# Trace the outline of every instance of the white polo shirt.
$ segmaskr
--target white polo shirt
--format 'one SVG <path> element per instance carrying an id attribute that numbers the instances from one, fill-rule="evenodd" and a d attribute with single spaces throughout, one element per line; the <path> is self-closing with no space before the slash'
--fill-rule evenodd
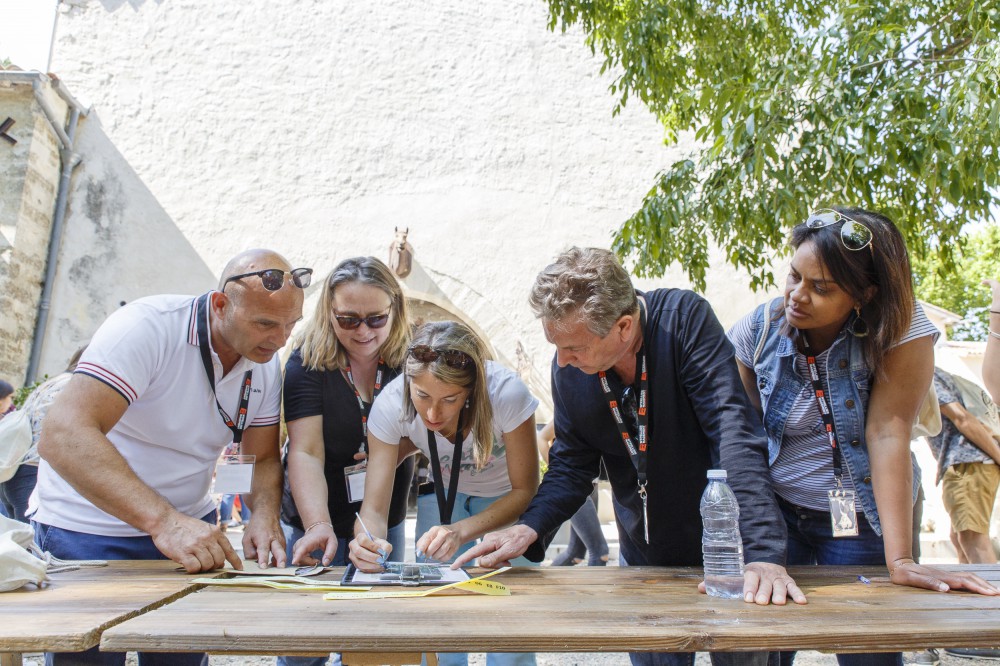
<path id="1" fill-rule="evenodd" d="M 164 295 L 136 300 L 113 313 L 96 332 L 75 371 L 107 384 L 130 403 L 123 416 L 107 435 L 138 477 L 170 502 L 180 512 L 200 519 L 215 507 L 209 491 L 215 465 L 224 448 L 232 442 L 232 433 L 217 410 L 215 398 L 233 419 L 237 418 L 242 381 L 247 370 L 253 370 L 247 417 L 249 427 L 276 425 L 280 417 L 281 366 L 277 355 L 262 366 L 242 357 L 224 378 L 219 356 L 211 351 L 216 381 L 215 394 L 207 377 L 198 344 L 197 297 Z M 140 536 L 144 533 L 92 505 L 43 460 L 39 464 L 38 482 L 31 500 L 34 521 L 64 529 L 107 536 Z"/>

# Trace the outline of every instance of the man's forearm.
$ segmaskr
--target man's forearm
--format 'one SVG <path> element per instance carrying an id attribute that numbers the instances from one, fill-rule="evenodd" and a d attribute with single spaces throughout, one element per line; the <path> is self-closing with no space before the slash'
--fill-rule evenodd
<path id="1" fill-rule="evenodd" d="M 247 496 L 249 506 L 254 514 L 259 512 L 269 517 L 278 518 L 280 514 L 280 509 L 283 490 L 284 472 L 280 459 L 276 457 L 272 457 L 255 463 L 253 486 L 253 492 Z"/>

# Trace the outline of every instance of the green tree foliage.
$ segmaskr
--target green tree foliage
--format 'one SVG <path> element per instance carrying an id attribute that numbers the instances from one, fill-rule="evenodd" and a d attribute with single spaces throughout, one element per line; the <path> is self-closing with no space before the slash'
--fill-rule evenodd
<path id="1" fill-rule="evenodd" d="M 944 266 L 952 266 L 964 224 L 990 219 L 1000 165 L 1000 46 L 1000 0 L 549 0 L 551 29 L 582 25 L 590 49 L 604 56 L 602 71 L 618 71 L 610 90 L 618 98 L 615 112 L 636 97 L 659 118 L 671 143 L 683 132 L 693 133 L 700 146 L 696 153 L 661 172 L 639 209 L 615 234 L 614 249 L 642 276 L 659 276 L 671 262 L 681 261 L 695 287 L 704 288 L 710 241 L 722 248 L 733 265 L 748 272 L 756 288 L 774 283 L 768 266 L 793 225 L 803 220 L 811 209 L 839 204 L 858 205 L 884 212 L 900 226 L 914 255 L 936 254 Z"/>
<path id="2" fill-rule="evenodd" d="M 916 294 L 919 299 L 940 306 L 964 317 L 964 321 L 952 328 L 952 339 L 985 341 L 989 323 L 990 290 L 980 284 L 986 278 L 997 279 L 1000 275 L 1000 226 L 989 225 L 969 235 L 953 267 L 945 266 L 937 255 L 930 255 L 913 261 Z"/>

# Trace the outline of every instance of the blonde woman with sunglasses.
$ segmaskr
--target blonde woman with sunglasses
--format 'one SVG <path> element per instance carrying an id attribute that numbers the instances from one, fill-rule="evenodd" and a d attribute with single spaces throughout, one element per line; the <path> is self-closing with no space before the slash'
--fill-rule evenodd
<path id="1" fill-rule="evenodd" d="M 932 379 L 937 332 L 914 299 L 909 260 L 901 234 L 887 217 L 854 207 L 817 211 L 791 231 L 793 253 L 782 297 L 757 308 L 729 330 L 744 387 L 763 418 L 768 438 L 771 479 L 788 528 L 787 564 L 886 565 L 893 583 L 942 591 L 959 588 L 990 595 L 999 591 L 976 574 L 947 572 L 915 563 L 912 552 L 913 505 L 920 485 L 919 470 L 910 453 L 911 428 Z M 841 666 L 902 665 L 901 653 L 837 656 Z M 795 653 L 781 653 L 781 666 L 790 666 Z"/>
<path id="2" fill-rule="evenodd" d="M 534 414 L 538 403 L 515 373 L 491 360 L 486 344 L 464 324 L 448 321 L 427 324 L 416 332 L 403 365 L 403 375 L 392 382 L 375 401 L 369 422 L 369 461 L 364 503 L 350 548 L 350 560 L 362 571 L 378 571 L 393 547 L 385 538 L 392 475 L 397 463 L 419 450 L 429 458 L 435 489 L 418 508 L 417 558 L 448 563 L 485 533 L 512 524 L 525 509 L 537 490 L 539 473 Z M 534 654 L 489 654 L 487 664 L 535 664 Z M 441 664 L 466 663 L 465 654 L 440 654 Z"/>

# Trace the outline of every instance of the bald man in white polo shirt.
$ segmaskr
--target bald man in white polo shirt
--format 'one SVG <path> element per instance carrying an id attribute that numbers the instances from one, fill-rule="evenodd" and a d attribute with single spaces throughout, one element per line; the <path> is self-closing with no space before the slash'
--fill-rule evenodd
<path id="1" fill-rule="evenodd" d="M 303 289 L 309 282 L 311 269 L 293 269 L 282 256 L 267 250 L 250 250 L 232 259 L 224 270 L 219 290 L 200 296 L 153 296 L 130 303 L 111 315 L 94 336 L 71 381 L 48 414 L 39 445 L 41 461 L 32 518 L 39 528 L 39 542 L 56 556 L 77 559 L 146 559 L 161 554 L 194 572 L 220 568 L 227 560 L 240 569 L 241 561 L 214 522 L 214 503 L 208 494 L 216 462 L 226 446 L 242 437 L 240 453 L 255 456 L 252 493 L 249 498 L 254 514 L 243 541 L 245 555 L 265 565 L 271 560 L 283 567 L 285 559 L 279 512 L 282 478 L 278 438 L 281 372 L 277 355 L 302 313 Z"/>

